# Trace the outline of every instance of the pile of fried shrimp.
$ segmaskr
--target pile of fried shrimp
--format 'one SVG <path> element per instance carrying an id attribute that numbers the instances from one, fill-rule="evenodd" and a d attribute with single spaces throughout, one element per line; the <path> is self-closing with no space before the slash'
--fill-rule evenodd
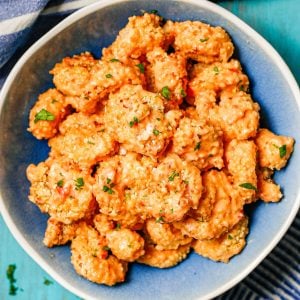
<path id="1" fill-rule="evenodd" d="M 44 213 L 50 214 L 43 243 L 48 247 L 70 243 L 72 264 L 79 275 L 99 284 L 112 285 L 124 281 L 129 262 L 136 262 L 160 268 L 169 268 L 184 260 L 192 249 L 201 256 L 217 261 L 226 262 L 245 247 L 248 230 L 248 219 L 244 212 L 244 206 L 255 201 L 276 202 L 283 198 L 280 188 L 272 179 L 273 172 L 285 166 L 293 150 L 294 138 L 277 135 L 265 128 L 259 128 L 259 104 L 254 101 L 249 92 L 249 81 L 238 60 L 231 58 L 235 47 L 224 29 L 195 21 L 176 22 L 163 20 L 158 14 L 145 13 L 141 16 L 132 16 L 111 45 L 103 49 L 101 59 L 97 59 L 87 52 L 61 59 L 52 69 L 54 87 L 40 94 L 30 113 L 28 130 L 38 139 L 47 139 L 50 147 L 49 157 L 45 161 L 27 167 L 27 176 L 31 184 L 29 198 Z"/>

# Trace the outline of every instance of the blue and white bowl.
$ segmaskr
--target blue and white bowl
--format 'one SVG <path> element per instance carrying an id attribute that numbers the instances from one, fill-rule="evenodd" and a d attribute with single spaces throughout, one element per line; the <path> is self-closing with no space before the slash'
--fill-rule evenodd
<path id="1" fill-rule="evenodd" d="M 280 240 L 296 215 L 299 205 L 300 174 L 298 170 L 300 163 L 299 144 L 295 143 L 295 150 L 287 168 L 276 174 L 275 179 L 282 187 L 285 197 L 280 203 L 272 204 L 259 203 L 251 213 L 250 232 L 247 246 L 241 254 L 233 258 L 229 264 L 216 263 L 192 253 L 182 264 L 170 269 L 161 270 L 143 265 L 135 264 L 129 270 L 126 283 L 111 287 L 97 285 L 88 281 L 76 274 L 70 262 L 70 253 L 69 246 L 58 247 L 51 249 L 44 247 L 42 241 L 46 226 L 47 216 L 40 213 L 39 209 L 27 200 L 29 185 L 25 175 L 26 166 L 30 163 L 38 163 L 46 158 L 49 150 L 46 141 L 38 141 L 27 131 L 29 111 L 39 94 L 52 86 L 52 79 L 48 72 L 61 58 L 85 51 L 90 51 L 99 57 L 102 47 L 108 46 L 115 38 L 118 32 L 127 22 L 129 16 L 156 9 L 163 18 L 179 21 L 188 20 L 198 20 L 225 28 L 230 35 L 236 47 L 236 55 L 250 79 L 253 98 L 261 105 L 262 123 L 276 133 L 291 136 L 300 141 L 300 120 L 299 116 L 300 98 L 298 86 L 286 65 L 278 54 L 261 36 L 239 19 L 224 9 L 210 2 L 198 0 L 157 0 L 153 1 L 135 0 L 126 1 L 116 0 L 103 0 L 79 11 L 67 18 L 44 36 L 27 51 L 15 66 L 4 85 L 0 97 L 1 112 L 0 121 L 1 192 L 0 207 L 4 219 L 15 238 L 30 256 L 56 280 L 63 286 L 84 299 L 171 299 L 205 299 L 214 297 L 226 291 L 241 280 L 258 265 Z"/>

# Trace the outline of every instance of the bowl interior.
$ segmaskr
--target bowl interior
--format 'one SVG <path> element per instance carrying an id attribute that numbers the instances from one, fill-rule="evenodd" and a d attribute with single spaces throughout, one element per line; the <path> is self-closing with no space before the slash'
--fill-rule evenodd
<path id="1" fill-rule="evenodd" d="M 68 24 L 54 36 L 44 40 L 14 73 L 13 81 L 6 83 L 0 122 L 1 126 L 0 140 L 1 150 L 1 189 L 5 219 L 11 220 L 15 225 L 19 234 L 23 236 L 37 254 L 35 258 L 38 262 L 43 261 L 43 265 L 58 280 L 73 291 L 85 296 L 104 299 L 152 299 L 154 295 L 160 299 L 181 299 L 185 297 L 192 299 L 217 295 L 247 274 L 262 258 L 279 238 L 284 227 L 298 204 L 295 202 L 299 192 L 299 172 L 300 158 L 297 143 L 292 157 L 287 168 L 276 174 L 275 180 L 283 187 L 284 199 L 279 204 L 267 204 L 259 203 L 251 213 L 251 223 L 247 246 L 241 255 L 234 257 L 229 264 L 216 263 L 194 254 L 178 266 L 167 270 L 161 270 L 137 264 L 131 266 L 125 283 L 112 288 L 91 283 L 76 274 L 70 262 L 70 253 L 69 246 L 57 247 L 51 250 L 43 246 L 42 241 L 46 225 L 47 216 L 40 213 L 38 208 L 27 200 L 29 185 L 25 175 L 26 166 L 31 163 L 38 163 L 46 158 L 49 150 L 46 141 L 38 141 L 27 132 L 29 111 L 39 94 L 52 86 L 52 78 L 47 72 L 64 57 L 86 51 L 92 52 L 96 57 L 100 57 L 102 47 L 107 46 L 113 41 L 119 31 L 127 22 L 128 16 L 155 9 L 166 19 L 179 20 L 198 20 L 225 28 L 232 38 L 236 48 L 235 56 L 241 61 L 243 67 L 251 82 L 252 97 L 261 105 L 262 125 L 267 126 L 276 133 L 293 136 L 297 142 L 300 138 L 299 104 L 281 67 L 276 64 L 273 56 L 268 54 L 253 36 L 239 28 L 229 17 L 219 13 L 220 9 L 201 1 L 167 1 L 123 1 L 106 5 L 110 1 L 103 1 L 85 12 L 89 14 L 80 18 L 74 23 Z"/>

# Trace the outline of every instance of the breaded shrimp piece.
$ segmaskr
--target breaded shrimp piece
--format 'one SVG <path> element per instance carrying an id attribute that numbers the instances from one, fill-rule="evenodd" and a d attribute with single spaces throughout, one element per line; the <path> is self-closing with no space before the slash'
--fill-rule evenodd
<path id="1" fill-rule="evenodd" d="M 190 245 L 188 244 L 186 245 L 181 246 L 177 249 L 169 250 L 160 250 L 156 249 L 153 245 L 147 245 L 145 249 L 145 255 L 144 255 L 137 260 L 140 263 L 159 268 L 168 268 L 172 267 L 176 265 L 185 259 L 190 251 Z"/>
<path id="2" fill-rule="evenodd" d="M 133 262 L 145 253 L 144 248 L 144 239 L 135 231 L 125 228 L 123 229 L 118 229 L 107 232 L 106 238 L 108 243 L 108 246 L 112 252 L 118 259 L 130 262 Z"/>
<path id="3" fill-rule="evenodd" d="M 164 32 L 160 24 L 162 19 L 158 15 L 145 13 L 141 16 L 133 16 L 128 19 L 128 23 L 119 33 L 116 39 L 110 47 L 103 49 L 103 58 L 109 57 L 109 58 L 113 57 L 122 61 L 126 62 L 128 58 L 132 58 L 136 59 L 142 56 L 151 51 L 156 47 L 160 47 L 165 48 L 165 37 Z"/>
<path id="4" fill-rule="evenodd" d="M 265 167 L 271 169 L 275 169 L 279 170 L 285 166 L 290 156 L 293 151 L 294 139 L 290 137 L 277 135 L 271 132 L 270 130 L 264 128 L 260 129 L 255 139 L 255 142 L 258 148 L 258 159 L 260 167 Z"/>
<path id="5" fill-rule="evenodd" d="M 195 97 L 193 93 L 192 95 L 194 96 L 188 98 L 187 101 L 191 104 L 196 106 L 196 112 L 197 110 L 199 120 L 204 121 L 210 121 L 211 117 L 211 113 L 214 109 L 216 107 L 217 95 L 215 91 L 211 90 L 203 90 L 198 92 L 196 96 Z M 190 92 L 187 94 L 191 94 Z M 190 89 L 187 90 L 190 91 Z"/>
<path id="6" fill-rule="evenodd" d="M 37 205 L 43 213 L 48 213 L 52 217 L 65 224 L 70 224 L 75 221 L 83 218 L 89 216 L 94 209 L 96 204 L 92 192 L 92 188 L 93 178 L 85 171 L 81 171 L 76 165 L 72 165 L 68 162 L 58 157 L 54 160 L 50 158 L 36 166 L 32 164 L 27 167 L 27 178 L 31 183 L 29 200 Z"/>
<path id="7" fill-rule="evenodd" d="M 165 223 L 163 224 L 153 219 L 149 219 L 146 221 L 145 228 L 146 232 L 153 243 L 156 244 L 155 248 L 159 250 L 167 250 L 178 249 L 180 246 L 188 244 L 192 241 L 192 238 L 183 235 L 181 231 L 175 228 L 170 224 Z"/>
<path id="8" fill-rule="evenodd" d="M 249 140 L 245 141 L 233 140 L 226 145 L 225 150 L 225 159 L 228 171 L 232 177 L 234 186 L 240 192 L 240 196 L 245 200 L 245 204 L 250 203 L 256 200 L 257 182 L 256 168 L 257 164 L 256 158 L 257 150 L 254 141 Z"/>
<path id="9" fill-rule="evenodd" d="M 174 226 L 182 231 L 182 233 L 199 240 L 217 238 L 229 230 L 243 218 L 243 202 L 240 198 L 238 193 L 231 184 L 225 173 L 222 171 L 211 170 L 203 175 L 203 180 L 204 192 L 202 197 L 199 202 L 199 208 L 194 212 L 194 216 L 185 219 L 174 223 Z"/>
<path id="10" fill-rule="evenodd" d="M 47 247 L 52 247 L 58 245 L 63 245 L 70 241 L 75 237 L 77 228 L 78 228 L 79 224 L 80 223 L 77 223 L 65 224 L 59 221 L 52 217 L 50 217 L 47 222 L 47 226 L 43 242 Z"/>
<path id="11" fill-rule="evenodd" d="M 153 168 L 151 176 L 146 177 L 143 184 L 128 192 L 135 205 L 137 212 L 141 214 L 145 213 L 150 217 L 156 218 L 157 222 L 171 222 L 181 220 L 190 208 L 197 208 L 202 191 L 202 181 L 199 169 L 191 164 L 181 159 L 176 154 L 168 154 L 155 169 Z"/>
<path id="12" fill-rule="evenodd" d="M 230 140 L 234 139 L 243 140 L 248 139 L 256 135 L 259 124 L 259 105 L 253 101 L 250 95 L 242 91 L 235 94 L 230 97 L 224 97 L 223 98 L 221 94 L 221 100 L 218 106 L 216 106 L 212 113 L 211 118 L 212 122 L 220 126 L 224 133 L 225 140 Z"/>
<path id="13" fill-rule="evenodd" d="M 129 151 L 132 151 L 146 155 L 155 157 L 159 155 L 164 151 L 170 140 L 174 129 L 165 118 L 163 100 L 159 95 L 146 91 L 139 85 L 125 85 L 116 93 L 110 95 L 109 100 L 105 108 L 105 125 L 111 135 Z"/>
<path id="14" fill-rule="evenodd" d="M 234 47 L 227 33 L 220 27 L 213 27 L 207 24 L 197 21 L 193 21 L 175 22 L 168 20 L 163 28 L 169 40 L 175 39 L 172 45 L 175 50 L 181 52 L 185 57 L 208 64 L 216 61 L 224 62 L 228 61 L 232 54 L 234 49 Z"/>
<path id="15" fill-rule="evenodd" d="M 99 123 L 99 117 L 96 115 L 89 115 L 81 113 L 74 113 L 67 118 L 60 126 L 61 133 L 49 140 L 49 145 L 51 148 L 50 157 L 63 156 L 67 159 L 78 164 L 83 168 L 89 168 L 94 165 L 99 161 L 103 159 L 108 155 L 113 153 L 116 148 L 116 144 L 112 137 L 105 129 L 103 122 Z"/>
<path id="16" fill-rule="evenodd" d="M 233 92 L 244 91 L 248 91 L 249 82 L 248 77 L 242 73 L 242 69 L 240 63 L 236 59 L 232 59 L 228 62 L 221 63 L 217 62 L 207 65 L 202 63 L 194 64 L 189 74 L 190 78 L 189 82 L 188 87 L 190 91 L 189 96 L 194 95 L 196 97 L 203 91 L 212 90 L 218 93 L 225 90 L 229 90 Z"/>
<path id="17" fill-rule="evenodd" d="M 257 184 L 258 192 L 258 197 L 265 202 L 278 202 L 282 197 L 283 196 L 280 190 L 280 186 L 275 183 L 272 179 L 271 177 L 273 173 L 273 171 L 269 169 L 265 168 L 258 170 L 258 180 Z"/>
<path id="18" fill-rule="evenodd" d="M 111 60 L 95 60 L 92 64 L 88 65 L 85 64 L 86 59 L 84 53 L 83 55 L 65 59 L 60 63 L 56 64 L 54 68 L 51 72 L 54 76 L 53 80 L 58 90 L 62 91 L 67 96 L 65 101 L 78 111 L 89 113 L 95 112 L 99 100 L 105 99 L 109 93 L 118 90 L 123 84 L 143 84 L 144 80 L 144 76 L 136 66 L 130 64 L 126 65 L 119 61 Z M 77 64 L 78 59 L 84 61 L 82 66 Z M 72 63 L 74 59 L 76 63 Z"/>
<path id="19" fill-rule="evenodd" d="M 65 101 L 65 97 L 56 89 L 50 89 L 45 92 L 39 95 L 38 100 L 33 107 L 30 112 L 29 121 L 29 126 L 28 131 L 32 133 L 37 139 L 48 139 L 54 136 L 58 131 L 58 127 L 60 123 L 70 112 L 69 108 Z"/>
<path id="20" fill-rule="evenodd" d="M 198 118 L 191 118 L 187 116 L 180 120 L 179 125 L 174 134 L 173 138 L 171 151 L 177 154 L 186 161 L 192 162 L 195 165 L 200 169 L 208 169 L 214 167 L 221 169 L 223 166 L 223 150 L 222 131 L 216 127 L 214 127 L 202 121 Z"/>
<path id="21" fill-rule="evenodd" d="M 123 282 L 125 279 L 125 275 L 127 271 L 127 263 L 119 260 L 114 256 L 108 254 L 107 247 L 107 240 L 97 232 L 93 227 L 84 224 L 79 228 L 77 229 L 76 236 L 72 241 L 71 248 L 71 261 L 77 273 L 91 281 L 97 283 L 111 286 L 119 282 Z"/>
<path id="22" fill-rule="evenodd" d="M 149 91 L 154 92 L 160 93 L 163 97 L 164 101 L 164 105 L 168 108 L 176 108 L 182 101 L 186 94 L 187 73 L 186 68 L 186 58 L 179 53 L 173 53 L 169 55 L 161 48 L 156 48 L 152 51 L 147 53 L 146 57 L 150 64 L 146 69 L 146 77 L 148 80 L 148 87 Z"/>
<path id="23" fill-rule="evenodd" d="M 244 217 L 241 221 L 232 228 L 229 232 L 224 234 L 220 237 L 215 239 L 203 240 L 195 240 L 192 246 L 197 254 L 208 258 L 213 260 L 222 262 L 227 263 L 232 256 L 236 255 L 242 251 L 246 244 L 245 238 L 248 233 L 248 218 Z"/>

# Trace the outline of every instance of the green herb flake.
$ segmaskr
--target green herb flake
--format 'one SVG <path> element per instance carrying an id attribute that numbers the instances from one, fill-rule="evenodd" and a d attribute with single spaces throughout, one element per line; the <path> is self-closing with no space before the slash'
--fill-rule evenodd
<path id="1" fill-rule="evenodd" d="M 143 64 L 141 63 L 140 63 L 136 65 L 139 69 L 142 74 L 144 74 L 145 70 L 145 68 Z"/>
<path id="2" fill-rule="evenodd" d="M 103 245 L 102 250 L 106 251 L 110 251 L 111 250 L 110 247 L 106 246 L 104 246 Z"/>
<path id="3" fill-rule="evenodd" d="M 154 129 L 153 132 L 154 135 L 157 136 L 161 133 L 156 129 Z"/>
<path id="4" fill-rule="evenodd" d="M 239 91 L 245 91 L 245 87 L 242 85 L 239 86 Z"/>
<path id="5" fill-rule="evenodd" d="M 112 180 L 109 178 L 106 179 L 107 184 L 110 184 Z"/>
<path id="6" fill-rule="evenodd" d="M 14 264 L 10 264 L 7 268 L 6 272 L 6 276 L 9 281 L 10 286 L 9 287 L 9 295 L 16 295 L 17 293 L 18 287 L 15 286 L 16 278 L 15 280 L 14 273 L 16 269 L 16 265 Z"/>
<path id="7" fill-rule="evenodd" d="M 54 284 L 52 283 L 54 282 L 46 278 L 44 278 L 44 280 L 43 284 L 47 286 Z"/>
<path id="8" fill-rule="evenodd" d="M 103 191 L 106 192 L 111 195 L 112 194 L 114 194 L 114 192 L 111 187 L 110 187 L 106 185 L 103 186 Z"/>
<path id="9" fill-rule="evenodd" d="M 113 58 L 109 60 L 111 61 L 109 62 L 119 62 L 119 60 L 115 58 Z"/>
<path id="10" fill-rule="evenodd" d="M 64 184 L 64 180 L 62 179 L 60 180 L 56 183 L 58 187 L 62 188 Z"/>
<path id="11" fill-rule="evenodd" d="M 89 140 L 87 142 L 88 144 L 95 145 L 95 143 Z"/>
<path id="12" fill-rule="evenodd" d="M 139 121 L 137 117 L 133 117 L 132 121 L 129 122 L 129 126 L 132 127 L 137 124 L 139 123 Z"/>
<path id="13" fill-rule="evenodd" d="M 117 230 L 121 229 L 121 224 L 119 223 L 117 223 L 115 229 Z"/>
<path id="14" fill-rule="evenodd" d="M 194 148 L 194 151 L 199 150 L 201 146 L 201 143 L 199 142 L 197 142 Z"/>
<path id="15" fill-rule="evenodd" d="M 202 43 L 208 41 L 210 39 L 208 38 L 207 38 L 200 39 L 200 43 L 201 41 Z"/>
<path id="16" fill-rule="evenodd" d="M 56 99 L 52 99 L 51 103 L 54 104 L 58 102 Z"/>
<path id="17" fill-rule="evenodd" d="M 76 191 L 77 190 L 83 189 L 82 188 L 84 185 L 84 181 L 82 177 L 78 178 L 75 180 Z"/>
<path id="18" fill-rule="evenodd" d="M 106 74 L 105 77 L 108 78 L 112 78 L 113 77 L 112 74 Z"/>
<path id="19" fill-rule="evenodd" d="M 157 14 L 158 12 L 159 11 L 154 9 L 149 12 L 152 14 Z"/>
<path id="20" fill-rule="evenodd" d="M 179 173 L 175 171 L 173 171 L 169 177 L 168 180 L 170 181 L 174 181 L 175 177 L 179 177 Z"/>
<path id="21" fill-rule="evenodd" d="M 233 239 L 232 235 L 228 234 L 228 239 L 231 240 Z"/>
<path id="22" fill-rule="evenodd" d="M 217 66 L 216 65 L 213 69 L 213 70 L 215 73 L 215 75 L 218 75 L 219 74 L 219 70 Z"/>
<path id="23" fill-rule="evenodd" d="M 189 183 L 189 181 L 187 180 L 183 180 L 183 181 L 187 186 Z"/>
<path id="24" fill-rule="evenodd" d="M 41 120 L 47 121 L 51 121 L 55 120 L 55 116 L 51 113 L 44 109 L 40 110 L 35 116 L 34 123 L 36 123 Z"/>
<path id="25" fill-rule="evenodd" d="M 184 89 L 181 89 L 180 93 L 182 97 L 186 97 L 187 95 Z"/>
<path id="26" fill-rule="evenodd" d="M 282 158 L 286 155 L 287 149 L 286 150 L 286 145 L 282 145 L 284 146 L 279 147 L 279 150 L 280 158 Z"/>
<path id="27" fill-rule="evenodd" d="M 243 183 L 239 185 L 241 187 L 246 189 L 253 190 L 257 191 L 257 188 L 253 185 L 251 183 L 245 182 L 247 183 Z"/>
<path id="28" fill-rule="evenodd" d="M 168 100 L 170 100 L 171 93 L 168 87 L 166 86 L 162 88 L 161 93 L 164 98 Z"/>
<path id="29" fill-rule="evenodd" d="M 164 223 L 164 220 L 162 216 L 158 217 L 160 218 L 157 218 L 155 222 L 158 223 Z"/>

